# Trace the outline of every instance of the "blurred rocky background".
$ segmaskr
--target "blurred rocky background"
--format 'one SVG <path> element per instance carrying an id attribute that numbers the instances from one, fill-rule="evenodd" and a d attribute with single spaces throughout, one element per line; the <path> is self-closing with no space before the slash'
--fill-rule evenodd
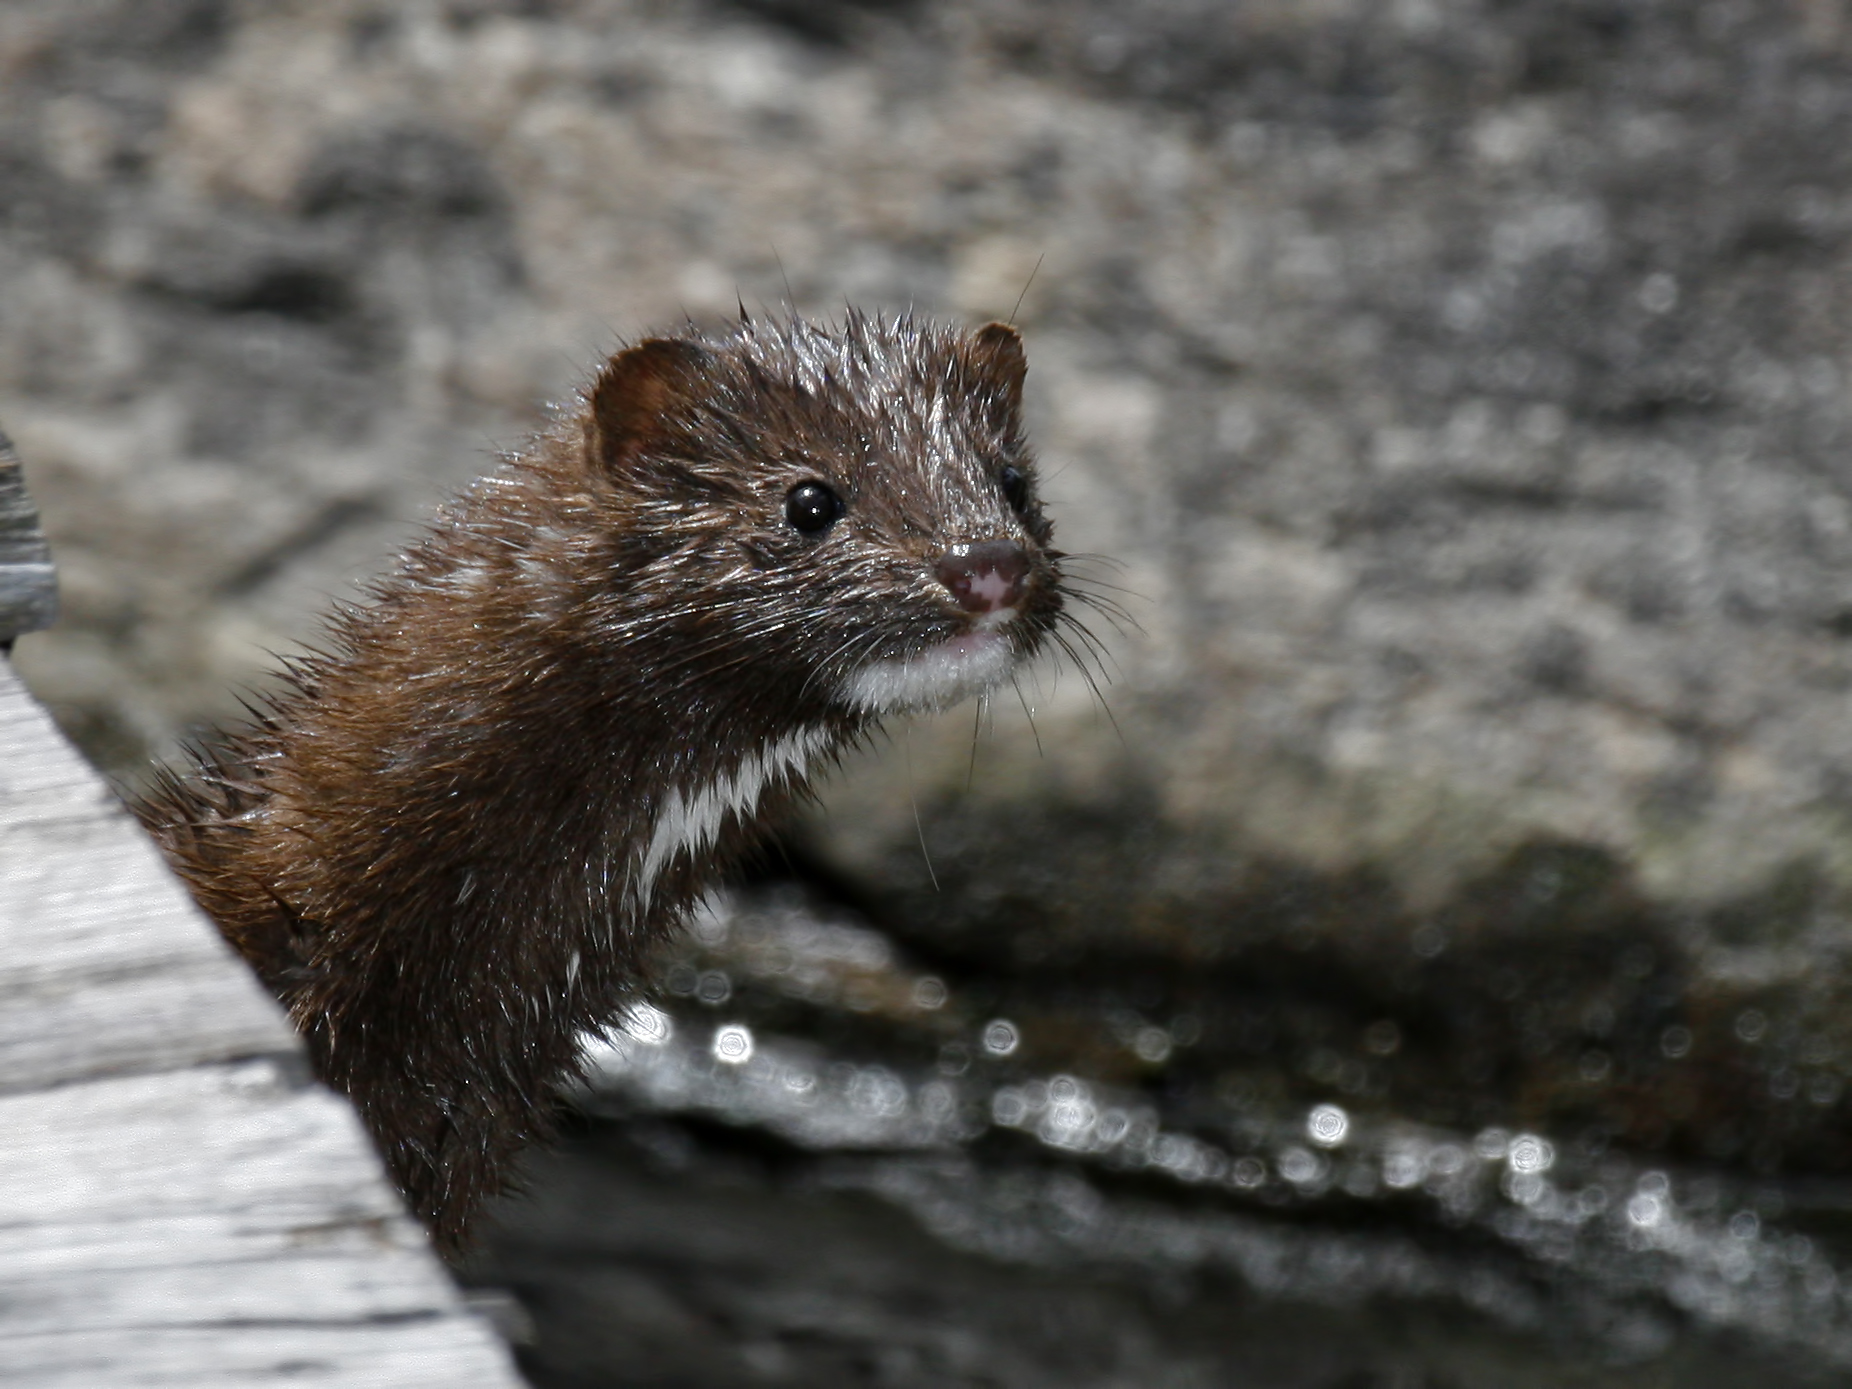
<path id="1" fill-rule="evenodd" d="M 1852 1363 L 1852 1166 L 1844 1085 L 1852 1060 L 1852 407 L 1852 17 L 1840 0 L 704 0 L 297 0 L 9 0 L 0 10 L 0 423 L 16 441 L 61 566 L 64 622 L 18 645 L 21 672 L 93 758 L 126 784 L 217 717 L 393 552 L 436 500 L 509 449 L 621 339 L 736 310 L 898 309 L 1022 325 L 1046 491 L 1085 588 L 1136 619 L 994 702 L 903 733 L 858 766 L 664 968 L 664 996 L 600 1057 L 580 1127 L 469 1274 L 500 1307 L 538 1384 L 1417 1386 L 1842 1382 Z"/>

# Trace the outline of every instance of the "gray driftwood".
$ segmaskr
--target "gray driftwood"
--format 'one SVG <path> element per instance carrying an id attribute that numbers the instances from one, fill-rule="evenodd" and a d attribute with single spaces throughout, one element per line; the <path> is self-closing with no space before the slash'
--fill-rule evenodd
<path id="1" fill-rule="evenodd" d="M 21 466 L 9 438 L 0 432 L 0 647 L 22 634 L 48 626 L 56 615 L 56 587 L 50 554 L 34 506 L 25 488 Z"/>
<path id="2" fill-rule="evenodd" d="M 365 1134 L 346 1103 L 309 1079 L 297 1040 L 273 1002 L 217 937 L 100 779 L 71 749 L 0 657 L 0 1379 L 10 1386 L 218 1385 L 512 1386 L 520 1382 L 493 1331 L 471 1313 L 386 1182 Z"/>

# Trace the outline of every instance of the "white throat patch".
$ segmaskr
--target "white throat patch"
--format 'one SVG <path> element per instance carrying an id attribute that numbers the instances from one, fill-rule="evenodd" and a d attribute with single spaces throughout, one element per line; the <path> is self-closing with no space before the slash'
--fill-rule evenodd
<path id="1" fill-rule="evenodd" d="M 979 631 L 944 643 L 911 658 L 878 661 L 859 669 L 843 682 L 840 693 L 845 703 L 862 712 L 876 715 L 945 710 L 966 698 L 989 692 L 1007 678 L 1016 663 L 1016 652 L 1007 638 L 990 631 Z"/>
<path id="2" fill-rule="evenodd" d="M 830 734 L 823 728 L 808 728 L 789 734 L 748 755 L 732 773 L 723 773 L 712 782 L 688 792 L 672 788 L 665 797 L 638 874 L 638 897 L 647 905 L 658 875 L 683 851 L 695 856 L 713 844 L 729 814 L 743 821 L 754 811 L 766 786 L 794 781 L 801 775 L 808 761 L 828 744 Z"/>

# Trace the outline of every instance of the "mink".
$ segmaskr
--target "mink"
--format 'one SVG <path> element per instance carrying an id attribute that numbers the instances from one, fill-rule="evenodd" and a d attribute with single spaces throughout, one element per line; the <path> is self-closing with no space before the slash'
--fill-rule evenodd
<path id="1" fill-rule="evenodd" d="M 914 318 L 750 319 L 721 330 L 651 338 L 613 354 L 572 410 L 450 504 L 361 603 L 337 609 L 314 653 L 286 663 L 279 692 L 254 708 L 252 720 L 194 749 L 189 769 L 165 772 L 136 809 L 208 915 L 287 1008 L 320 1078 L 352 1098 L 411 1207 L 446 1253 L 464 1248 L 480 1203 L 509 1185 L 517 1154 L 548 1134 L 579 1069 L 582 1035 L 611 1025 L 644 991 L 650 952 L 831 763 L 890 715 L 937 709 L 994 688 L 1059 632 L 1065 586 L 1020 417 L 1026 361 L 1018 332 L 997 322 L 970 333 Z"/>

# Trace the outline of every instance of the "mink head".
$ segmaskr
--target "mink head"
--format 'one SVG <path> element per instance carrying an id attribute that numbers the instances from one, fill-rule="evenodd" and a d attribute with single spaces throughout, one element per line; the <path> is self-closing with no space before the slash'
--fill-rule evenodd
<path id="1" fill-rule="evenodd" d="M 840 327 L 744 321 L 726 335 L 647 340 L 612 357 L 589 394 L 583 453 L 601 521 L 599 628 L 606 639 L 627 644 L 664 700 L 710 700 L 722 685 L 738 699 L 809 717 L 871 718 L 892 712 L 943 707 L 997 685 L 1050 634 L 1060 612 L 1060 572 L 1020 419 L 1025 360 L 1016 330 L 996 323 L 969 334 L 908 319 L 887 322 L 852 313 Z"/>

